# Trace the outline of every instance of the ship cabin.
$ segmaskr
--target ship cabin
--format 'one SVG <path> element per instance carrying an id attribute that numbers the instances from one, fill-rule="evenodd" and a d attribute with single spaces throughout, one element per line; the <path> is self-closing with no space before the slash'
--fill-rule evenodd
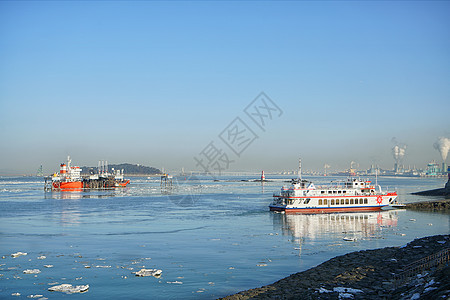
<path id="1" fill-rule="evenodd" d="M 313 183 L 307 180 L 293 180 L 292 184 L 289 188 L 284 186 L 281 189 L 281 194 L 274 194 L 274 197 L 281 197 L 285 198 L 319 196 L 326 197 L 345 196 L 368 195 L 375 195 L 375 186 L 370 183 L 372 182 L 367 180 L 365 181 L 354 178 L 350 178 L 344 182 L 335 182 L 329 186 L 316 187 Z"/>

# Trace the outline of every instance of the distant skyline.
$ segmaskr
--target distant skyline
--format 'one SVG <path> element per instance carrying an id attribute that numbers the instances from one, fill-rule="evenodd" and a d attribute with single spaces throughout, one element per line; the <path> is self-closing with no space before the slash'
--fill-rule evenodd
<path id="1" fill-rule="evenodd" d="M 227 170 L 270 171 L 295 169 L 301 156 L 305 170 L 322 170 L 325 163 L 333 170 L 346 169 L 353 160 L 363 169 L 375 164 L 387 170 L 394 167 L 392 148 L 397 144 L 406 145 L 403 164 L 423 168 L 432 160 L 442 163 L 441 155 L 432 145 L 441 137 L 450 138 L 450 1 L 350 1 L 346 2 L 268 1 L 196 1 L 190 2 L 126 1 L 47 1 L 0 1 L 0 172 L 35 173 L 42 163 L 45 173 L 56 171 L 69 154 L 75 164 L 96 166 L 99 159 L 113 163 L 136 163 L 171 170 L 202 170 L 194 159 L 213 141 L 231 161 Z M 280 108 L 262 129 L 243 111 L 262 91 Z M 234 152 L 224 143 L 225 129 L 241 124 L 254 134 L 247 147 L 244 138 L 236 140 L 242 148 Z"/>

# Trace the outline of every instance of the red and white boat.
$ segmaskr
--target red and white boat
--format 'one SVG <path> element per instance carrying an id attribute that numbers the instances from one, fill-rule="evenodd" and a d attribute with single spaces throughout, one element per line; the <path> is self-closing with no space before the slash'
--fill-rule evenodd
<path id="1" fill-rule="evenodd" d="M 69 155 L 68 158 L 67 163 L 60 163 L 60 169 L 59 174 L 54 173 L 52 177 L 51 190 L 81 190 L 83 187 L 83 180 L 81 174 L 82 169 L 76 166 L 74 167 L 71 166 L 71 160 Z"/>
<path id="2" fill-rule="evenodd" d="M 350 178 L 343 182 L 335 182 L 329 186 L 323 186 L 317 187 L 310 181 L 301 179 L 301 163 L 300 163 L 298 179 L 293 179 L 290 187 L 282 187 L 281 192 L 273 195 L 273 202 L 269 207 L 271 211 L 291 213 L 327 213 L 357 211 L 378 211 L 389 206 L 394 208 L 404 206 L 395 202 L 398 196 L 396 192 L 391 192 L 383 191 L 379 185 L 374 185 L 368 180 L 364 181 L 356 178 Z"/>
<path id="3" fill-rule="evenodd" d="M 96 189 L 113 188 L 126 187 L 131 181 L 123 178 L 123 171 L 118 170 L 114 173 L 110 174 L 107 169 L 107 165 L 102 164 L 98 174 L 89 175 L 83 178 L 81 174 L 82 169 L 77 166 L 71 166 L 71 160 L 69 155 L 66 163 L 61 163 L 59 173 L 54 173 L 51 177 L 51 190 L 75 191 L 85 189 Z M 46 177 L 46 188 L 49 180 Z"/>

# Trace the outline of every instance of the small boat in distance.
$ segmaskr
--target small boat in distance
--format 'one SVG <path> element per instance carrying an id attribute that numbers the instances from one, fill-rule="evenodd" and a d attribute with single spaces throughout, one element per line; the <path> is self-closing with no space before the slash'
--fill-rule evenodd
<path id="1" fill-rule="evenodd" d="M 398 196 L 396 192 L 391 192 L 383 191 L 379 185 L 372 185 L 371 181 L 354 178 L 348 178 L 347 181 L 339 182 L 334 182 L 329 186 L 316 187 L 312 182 L 301 178 L 301 161 L 300 159 L 299 166 L 298 178 L 292 180 L 290 188 L 283 186 L 280 193 L 273 194 L 273 202 L 269 207 L 271 211 L 275 211 L 289 213 L 329 213 L 340 212 L 363 211 L 379 211 L 388 207 L 395 208 L 403 207 L 395 201 Z"/>
<path id="2" fill-rule="evenodd" d="M 126 187 L 131 181 L 123 178 L 123 171 L 113 169 L 111 174 L 108 171 L 107 163 L 99 162 L 98 174 L 93 174 L 85 176 L 81 176 L 82 169 L 77 166 L 71 166 L 71 160 L 69 155 L 66 163 L 61 163 L 59 174 L 55 172 L 52 176 L 45 177 L 45 190 L 60 191 L 80 191 L 84 189 L 104 189 Z"/>

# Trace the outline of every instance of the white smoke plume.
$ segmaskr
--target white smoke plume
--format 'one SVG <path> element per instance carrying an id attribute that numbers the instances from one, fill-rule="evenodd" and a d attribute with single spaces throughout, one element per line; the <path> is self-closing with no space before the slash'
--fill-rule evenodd
<path id="1" fill-rule="evenodd" d="M 402 144 L 398 143 L 398 142 L 395 137 L 391 139 L 393 143 L 394 141 L 395 145 L 392 149 L 392 153 L 394 158 L 396 162 L 401 162 L 406 153 L 406 148 L 408 147 L 404 144 Z"/>
<path id="2" fill-rule="evenodd" d="M 434 148 L 436 149 L 440 152 L 443 162 L 444 160 L 444 163 L 447 158 L 448 153 L 450 149 L 450 139 L 445 137 L 439 137 L 437 141 L 433 144 Z"/>
<path id="3" fill-rule="evenodd" d="M 399 146 L 400 145 L 396 145 L 392 148 L 392 152 L 395 160 L 397 161 L 402 160 L 406 152 L 406 147 L 405 145 Z"/>

